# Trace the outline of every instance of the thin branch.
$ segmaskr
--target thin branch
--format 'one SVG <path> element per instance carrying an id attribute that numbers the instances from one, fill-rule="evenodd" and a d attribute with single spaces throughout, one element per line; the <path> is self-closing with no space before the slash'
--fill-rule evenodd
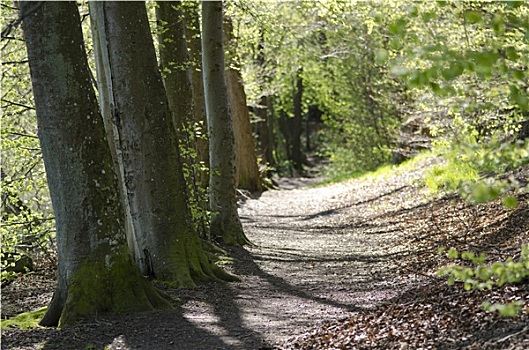
<path id="1" fill-rule="evenodd" d="M 24 64 L 29 62 L 29 61 L 27 58 L 26 60 L 16 61 L 4 61 L 3 60 L 2 65 L 19 64 Z"/>
<path id="2" fill-rule="evenodd" d="M 25 137 L 33 138 L 38 139 L 38 136 L 34 135 L 27 134 L 16 132 L 11 132 L 7 134 L 11 135 Z"/>
<path id="3" fill-rule="evenodd" d="M 19 103 L 11 101 L 5 99 L 1 99 L 1 101 L 10 104 L 8 105 L 13 105 L 25 108 L 31 110 L 35 110 L 35 108 L 34 107 Z M 2 108 L 5 108 L 7 106 L 2 106 Z"/>
<path id="4" fill-rule="evenodd" d="M 10 33 L 19 26 L 26 17 L 32 14 L 38 10 L 42 5 L 44 3 L 43 1 L 39 1 L 24 13 L 21 13 L 19 17 L 15 20 L 13 20 L 9 23 L 2 29 L 0 41 L 1 40 L 7 39 Z"/>

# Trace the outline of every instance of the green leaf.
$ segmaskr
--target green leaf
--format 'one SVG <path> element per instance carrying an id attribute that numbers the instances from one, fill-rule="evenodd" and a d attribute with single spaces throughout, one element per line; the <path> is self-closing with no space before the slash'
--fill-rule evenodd
<path id="1" fill-rule="evenodd" d="M 464 71 L 464 67 L 458 62 L 452 62 L 448 68 L 441 71 L 441 74 L 445 80 L 449 81 L 461 75 Z"/>
<path id="2" fill-rule="evenodd" d="M 454 248 L 450 248 L 448 252 L 448 257 L 451 259 L 456 259 L 460 256 L 459 255 L 458 251 Z"/>
<path id="3" fill-rule="evenodd" d="M 505 27 L 503 18 L 502 14 L 495 14 L 492 23 L 492 27 L 494 31 L 497 35 L 503 32 L 504 32 Z"/>
<path id="4" fill-rule="evenodd" d="M 477 23 L 482 21 L 482 13 L 479 11 L 472 10 L 468 10 L 464 12 L 464 19 L 470 23 Z"/>
<path id="5" fill-rule="evenodd" d="M 503 198 L 503 205 L 509 209 L 514 209 L 517 207 L 518 203 L 518 201 L 516 197 L 512 196 L 508 196 Z"/>
<path id="6" fill-rule="evenodd" d="M 472 53 L 470 57 L 475 65 L 476 71 L 480 77 L 485 78 L 491 75 L 494 65 L 499 58 L 500 57 L 498 53 L 489 51 L 483 52 L 476 52 Z"/>
<path id="7" fill-rule="evenodd" d="M 376 61 L 381 64 L 386 62 L 389 56 L 388 51 L 384 49 L 378 49 L 376 52 Z"/>
<path id="8" fill-rule="evenodd" d="M 438 84 L 434 82 L 430 82 L 429 84 L 433 92 L 437 95 L 443 97 L 447 95 L 447 92 Z"/>
<path id="9" fill-rule="evenodd" d="M 506 48 L 505 52 L 507 59 L 513 61 L 517 61 L 520 57 L 520 56 L 518 52 L 515 48 L 511 47 L 507 47 L 509 48 Z"/>
<path id="10" fill-rule="evenodd" d="M 402 45 L 401 40 L 400 41 L 399 37 L 393 37 L 390 41 L 390 47 L 395 50 L 399 50 Z"/>
<path id="11" fill-rule="evenodd" d="M 529 110 L 529 99 L 526 93 L 522 92 L 517 86 L 511 85 L 510 88 L 510 97 L 513 102 L 518 105 L 521 109 L 525 110 Z"/>
<path id="12" fill-rule="evenodd" d="M 421 19 L 426 23 L 427 23 L 433 19 L 437 18 L 437 15 L 435 13 L 431 12 L 426 12 L 422 14 Z"/>
<path id="13" fill-rule="evenodd" d="M 403 36 L 406 32 L 406 27 L 408 23 L 408 20 L 404 18 L 400 18 L 395 21 L 389 25 L 389 30 L 392 34 L 400 36 Z"/>
<path id="14" fill-rule="evenodd" d="M 524 71 L 516 69 L 512 69 L 511 71 L 513 76 L 516 80 L 524 80 L 526 75 Z"/>
<path id="15" fill-rule="evenodd" d="M 504 1 L 509 7 L 516 8 L 521 6 L 525 4 L 527 2 L 523 1 Z"/>

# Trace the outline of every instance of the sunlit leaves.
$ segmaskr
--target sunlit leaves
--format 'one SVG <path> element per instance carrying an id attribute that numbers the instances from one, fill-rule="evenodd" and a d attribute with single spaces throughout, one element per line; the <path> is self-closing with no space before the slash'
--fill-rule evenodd
<path id="1" fill-rule="evenodd" d="M 511 284 L 520 282 L 529 276 L 529 245 L 522 245 L 519 259 L 515 262 L 511 257 L 503 262 L 496 262 L 490 265 L 486 265 L 486 256 L 482 254 L 477 255 L 472 252 L 463 252 L 460 256 L 458 251 L 452 248 L 448 252 L 448 257 L 453 260 L 459 259 L 470 262 L 474 266 L 458 265 L 454 264 L 443 267 L 438 272 L 438 276 L 446 276 L 448 285 L 452 285 L 456 282 L 462 282 L 465 290 L 475 289 L 480 290 L 491 289 L 496 286 L 500 287 L 506 284 Z M 486 311 L 497 311 L 503 316 L 515 316 L 520 310 L 521 303 L 515 302 L 504 304 L 497 303 L 491 304 L 487 302 L 483 305 Z"/>
<path id="2" fill-rule="evenodd" d="M 390 33 L 397 36 L 404 36 L 406 33 L 408 21 L 406 18 L 403 17 L 398 19 L 392 23 L 390 23 L 389 28 Z"/>
<path id="3" fill-rule="evenodd" d="M 478 23 L 482 21 L 482 15 L 481 11 L 472 10 L 468 10 L 464 12 L 464 17 L 467 22 L 473 24 Z"/>
<path id="4" fill-rule="evenodd" d="M 528 92 L 522 90 L 516 86 L 511 84 L 510 89 L 510 97 L 513 102 L 519 107 L 524 110 L 529 110 L 529 101 Z"/>

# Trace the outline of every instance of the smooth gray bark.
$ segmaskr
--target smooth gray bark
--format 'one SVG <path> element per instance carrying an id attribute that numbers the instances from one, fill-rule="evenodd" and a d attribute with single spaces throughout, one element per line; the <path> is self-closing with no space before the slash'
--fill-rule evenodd
<path id="1" fill-rule="evenodd" d="M 99 18 L 103 15 L 95 12 L 103 10 L 101 6 L 95 6 L 95 2 L 90 0 L 89 5 L 91 25 L 92 40 L 94 47 L 98 95 L 100 110 L 102 115 L 115 169 L 119 179 L 120 187 L 121 200 L 125 213 L 125 225 L 128 244 L 130 252 L 139 267 L 143 263 L 141 249 L 140 249 L 132 221 L 130 207 L 127 196 L 127 190 L 125 185 L 123 159 L 121 152 L 117 128 L 112 119 L 112 107 L 115 103 L 113 99 L 111 82 L 107 79 L 111 74 L 108 59 L 107 45 L 101 45 L 107 41 L 106 32 L 98 27 L 98 22 L 94 19 Z"/>
<path id="2" fill-rule="evenodd" d="M 101 44 L 107 46 L 108 61 L 110 74 L 107 78 L 114 103 L 111 107 L 112 121 L 116 125 L 124 169 L 124 178 L 136 238 L 142 254 L 140 267 L 143 273 L 173 283 L 178 286 L 193 286 L 197 280 L 215 279 L 226 276 L 224 272 L 210 262 L 203 251 L 198 237 L 195 233 L 187 200 L 187 192 L 179 153 L 177 133 L 158 66 L 144 2 L 97 2 L 93 5 L 101 9 L 94 12 L 99 29 L 105 32 L 108 40 Z"/>
<path id="3" fill-rule="evenodd" d="M 103 123 L 91 83 L 76 2 L 45 2 L 38 10 L 24 19 L 23 25 L 30 66 L 32 84 L 37 114 L 38 131 L 56 222 L 58 257 L 57 287 L 48 310 L 40 324 L 47 326 L 68 326 L 81 319 L 92 318 L 104 312 L 142 310 L 169 306 L 143 278 L 128 255 L 123 219 L 124 215 L 119 196 L 119 188 Z M 33 2 L 20 2 L 21 13 L 34 6 Z"/>
<path id="4" fill-rule="evenodd" d="M 203 51 L 202 60 L 204 85 L 208 126 L 208 132 L 210 143 L 210 206 L 212 211 L 211 230 L 212 237 L 226 244 L 241 245 L 249 243 L 243 231 L 237 210 L 237 201 L 235 183 L 235 161 L 234 138 L 231 113 L 229 108 L 226 82 L 224 73 L 225 65 L 223 39 L 223 6 L 221 1 L 203 1 L 202 6 L 202 47 Z"/>

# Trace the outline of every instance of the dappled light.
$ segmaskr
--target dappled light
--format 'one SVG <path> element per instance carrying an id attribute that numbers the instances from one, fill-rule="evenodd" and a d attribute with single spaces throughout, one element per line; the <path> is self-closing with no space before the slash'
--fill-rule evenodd
<path id="1" fill-rule="evenodd" d="M 529 3 L 522 1 L 464 2 L 360 1 L 135 1 L 43 2 L 2 0 L 1 153 L 0 165 L 1 311 L 2 349 L 105 349 L 233 349 L 237 350 L 352 349 L 529 349 Z"/>

